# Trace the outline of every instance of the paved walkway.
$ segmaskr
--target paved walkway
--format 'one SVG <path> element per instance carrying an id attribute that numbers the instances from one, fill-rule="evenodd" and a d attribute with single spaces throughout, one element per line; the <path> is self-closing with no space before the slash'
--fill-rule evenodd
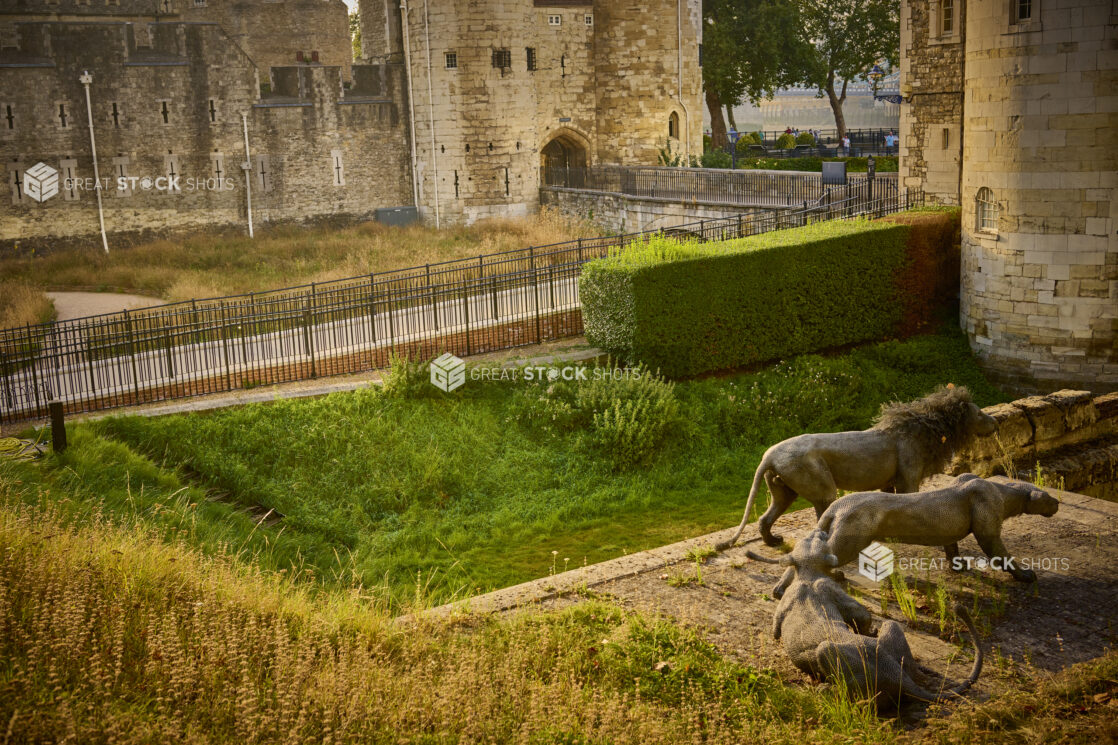
<path id="1" fill-rule="evenodd" d="M 81 292 L 47 292 L 46 294 L 54 305 L 58 320 L 63 321 L 95 315 L 114 313 L 127 309 L 140 308 L 164 304 L 168 301 L 158 298 L 136 295 L 116 293 Z"/>

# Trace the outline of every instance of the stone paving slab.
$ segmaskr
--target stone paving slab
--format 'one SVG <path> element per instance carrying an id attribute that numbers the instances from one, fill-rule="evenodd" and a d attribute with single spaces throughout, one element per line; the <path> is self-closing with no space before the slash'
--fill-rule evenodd
<path id="1" fill-rule="evenodd" d="M 939 569 L 904 573 L 907 585 L 917 591 L 918 615 L 915 623 L 903 618 L 888 580 L 880 585 L 858 575 L 856 565 L 845 566 L 850 591 L 881 618 L 883 596 L 887 602 L 884 616 L 901 622 L 921 663 L 952 681 L 964 679 L 973 658 L 954 621 L 941 633 L 930 602 L 934 585 L 946 586 L 952 603 L 963 602 L 977 619 L 988 662 L 973 695 L 985 699 L 1005 687 L 1010 679 L 1053 672 L 1069 665 L 1097 657 L 1118 644 L 1118 505 L 1078 494 L 1048 490 L 1061 501 L 1060 511 L 1052 519 L 1030 514 L 1008 520 L 1003 527 L 1004 542 L 1016 557 L 1050 561 L 1050 568 L 1038 567 L 1036 585 L 1017 583 L 1006 573 L 974 570 L 960 573 Z M 710 547 L 732 535 L 733 528 L 544 578 L 430 610 L 427 617 L 501 613 L 566 607 L 592 597 L 607 597 L 627 608 L 664 615 L 697 630 L 723 651 L 745 663 L 774 670 L 788 681 L 808 682 L 786 659 L 770 631 L 775 604 L 769 594 L 784 568 L 751 561 L 745 555 L 746 550 L 776 558 L 780 552 L 761 543 L 754 522 L 737 545 L 699 565 L 687 555 L 694 549 Z M 815 525 L 813 509 L 783 515 L 774 530 L 795 541 Z M 892 545 L 899 558 L 941 559 L 944 553 L 939 548 Z M 962 556 L 984 556 L 972 536 L 959 544 Z"/>

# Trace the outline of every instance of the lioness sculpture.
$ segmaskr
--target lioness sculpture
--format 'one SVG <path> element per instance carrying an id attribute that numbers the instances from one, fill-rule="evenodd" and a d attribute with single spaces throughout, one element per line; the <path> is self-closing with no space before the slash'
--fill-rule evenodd
<path id="1" fill-rule="evenodd" d="M 820 434 L 805 434 L 782 441 L 766 451 L 756 472 L 742 519 L 733 538 L 716 546 L 719 551 L 728 548 L 738 540 L 748 522 L 762 479 L 767 483 L 773 501 L 759 521 L 760 534 L 767 545 L 780 545 L 781 537 L 771 533 L 772 525 L 798 496 L 810 502 L 819 517 L 836 498 L 839 489 L 854 491 L 889 489 L 897 493 L 915 492 L 924 478 L 941 471 L 956 450 L 970 438 L 995 433 L 998 423 L 974 404 L 967 388 L 947 386 L 917 401 L 884 405 L 875 425 L 870 430 Z"/>
<path id="2" fill-rule="evenodd" d="M 926 492 L 896 495 L 879 492 L 867 492 L 848 495 L 830 506 L 818 521 L 816 529 L 829 534 L 829 549 L 841 566 L 857 559 L 859 553 L 873 542 L 886 540 L 917 545 L 944 546 L 949 561 L 958 556 L 958 541 L 973 533 L 980 547 L 995 567 L 1008 571 L 1018 582 L 1036 581 L 1035 571 L 1016 566 L 1002 540 L 1001 531 L 1003 520 L 1023 514 L 1032 514 L 1050 517 L 1058 511 L 1059 501 L 1038 487 L 1023 481 L 982 479 L 970 473 L 961 475 L 946 487 Z"/>
<path id="3" fill-rule="evenodd" d="M 839 679 L 863 696 L 875 698 L 896 708 L 904 697 L 927 701 L 938 701 L 964 692 L 978 679 L 983 663 L 983 656 L 972 619 L 963 606 L 955 606 L 956 613 L 967 626 L 976 654 L 970 675 L 963 683 L 942 691 L 932 691 L 916 682 L 926 674 L 916 662 L 900 624 L 887 619 L 874 634 L 872 614 L 844 591 L 828 574 L 838 561 L 829 551 L 826 532 L 814 531 L 796 544 L 792 553 L 777 561 L 746 552 L 754 560 L 788 565 L 785 576 L 791 575 L 788 590 L 780 600 L 773 617 L 773 637 L 779 640 L 796 667 L 815 678 Z"/>

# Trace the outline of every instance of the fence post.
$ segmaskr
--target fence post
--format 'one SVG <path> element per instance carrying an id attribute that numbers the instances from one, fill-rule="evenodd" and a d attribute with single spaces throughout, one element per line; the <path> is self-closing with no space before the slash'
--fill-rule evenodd
<path id="1" fill-rule="evenodd" d="M 166 324 L 163 325 L 164 344 L 166 355 L 168 374 L 168 378 L 175 378 L 174 365 L 174 356 L 170 333 L 168 331 Z"/>
<path id="2" fill-rule="evenodd" d="M 468 356 L 472 354 L 472 350 L 470 336 L 469 309 L 469 293 L 467 288 L 463 295 L 463 307 L 465 326 L 466 354 Z"/>
<path id="3" fill-rule="evenodd" d="M 438 305 L 433 295 L 430 274 L 430 264 L 425 264 L 426 288 L 426 294 L 432 313 L 434 324 L 434 330 L 439 331 Z"/>
<path id="4" fill-rule="evenodd" d="M 130 362 L 133 384 L 133 389 L 135 398 L 134 403 L 140 403 L 140 396 L 138 382 L 138 371 L 136 359 L 135 343 L 132 323 L 130 314 L 128 309 L 124 309 L 123 313 L 125 320 L 130 358 Z"/>
<path id="5" fill-rule="evenodd" d="M 40 386 L 38 381 L 37 368 L 37 356 L 34 352 L 30 324 L 27 324 L 24 329 L 26 340 L 26 345 L 27 355 L 29 359 L 32 378 L 33 391 L 35 402 L 35 410 L 37 415 L 40 405 Z"/>
<path id="6" fill-rule="evenodd" d="M 313 322 L 314 304 L 314 283 L 311 284 L 312 292 L 307 297 L 307 305 L 304 311 L 304 328 L 305 346 L 310 357 L 311 369 L 311 378 L 317 377 L 313 332 L 311 328 Z"/>
<path id="7" fill-rule="evenodd" d="M 529 246 L 529 250 L 530 266 L 532 275 L 533 289 L 533 296 L 535 312 L 535 320 L 537 339 L 537 343 L 542 342 L 541 333 L 541 328 L 538 287 L 538 278 L 535 266 L 534 255 L 534 247 Z"/>
<path id="8" fill-rule="evenodd" d="M 225 301 L 223 298 L 219 303 L 221 322 L 221 335 L 224 361 L 226 370 L 226 390 L 232 390 L 231 379 L 231 367 L 228 344 L 228 333 Z"/>
<path id="9" fill-rule="evenodd" d="M 64 406 L 61 400 L 53 399 L 48 404 L 51 421 L 52 441 L 52 449 L 57 454 L 63 453 L 67 447 L 67 438 L 64 414 Z"/>
<path id="10" fill-rule="evenodd" d="M 580 265 L 583 261 L 583 243 L 582 238 L 577 238 L 577 260 Z"/>
<path id="11" fill-rule="evenodd" d="M 375 274 L 371 273 L 369 276 L 370 291 L 369 292 L 369 314 L 370 340 L 372 344 L 376 344 L 376 310 L 375 287 Z"/>

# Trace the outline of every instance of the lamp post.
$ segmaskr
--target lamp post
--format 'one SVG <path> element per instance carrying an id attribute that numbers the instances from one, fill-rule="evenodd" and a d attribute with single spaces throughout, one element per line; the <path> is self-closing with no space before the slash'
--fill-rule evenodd
<path id="1" fill-rule="evenodd" d="M 735 129 L 732 125 L 727 134 L 730 143 L 732 162 L 732 169 L 736 170 L 736 146 L 741 134 Z"/>
<path id="2" fill-rule="evenodd" d="M 87 109 L 87 116 L 95 183 L 95 191 L 97 203 L 100 232 L 104 252 L 109 254 L 109 249 L 105 227 L 102 197 L 102 187 L 99 174 L 95 137 L 91 105 L 90 89 L 93 79 L 92 74 L 85 70 L 79 77 L 79 82 L 83 85 Z"/>

